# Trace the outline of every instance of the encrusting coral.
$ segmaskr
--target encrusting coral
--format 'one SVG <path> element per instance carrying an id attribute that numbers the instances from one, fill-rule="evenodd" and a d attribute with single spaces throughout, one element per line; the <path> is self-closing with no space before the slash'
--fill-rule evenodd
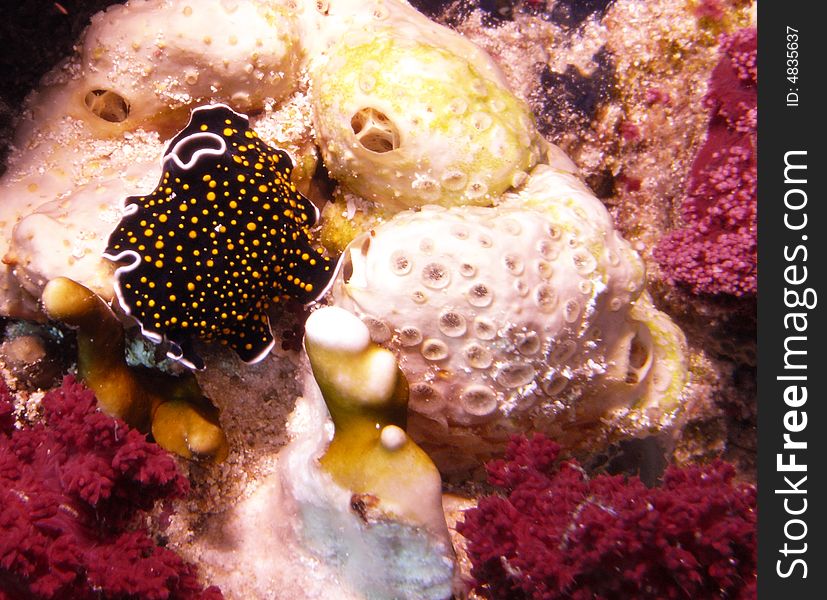
<path id="1" fill-rule="evenodd" d="M 184 561 L 172 551 L 155 544 L 140 521 L 159 500 L 184 496 L 190 488 L 186 479 L 178 472 L 174 459 L 127 424 L 97 411 L 94 394 L 68 376 L 60 387 L 48 392 L 42 401 L 43 421 L 16 430 L 13 425 L 12 407 L 5 384 L 0 378 L 0 562 L 0 599 L 61 600 L 117 600 L 220 600 L 223 596 L 215 586 L 204 589 L 198 580 L 196 567 Z"/>
<path id="2" fill-rule="evenodd" d="M 483 598 L 525 600 L 583 600 L 597 598 L 731 598 L 749 600 L 755 599 L 757 570 L 756 487 L 735 482 L 733 466 L 720 461 L 703 467 L 668 468 L 659 487 L 647 489 L 637 477 L 599 475 L 589 478 L 577 462 L 559 462 L 560 445 L 537 433 L 531 438 L 513 438 L 503 459 L 487 464 L 489 481 L 505 494 L 481 498 L 477 507 L 467 511 L 457 530 L 466 537 L 478 594 Z"/>
<path id="3" fill-rule="evenodd" d="M 434 457 L 443 472 L 456 472 L 478 464 L 501 450 L 512 432 L 544 430 L 571 448 L 585 442 L 591 446 L 613 429 L 631 435 L 674 425 L 687 373 L 685 341 L 679 329 L 645 296 L 643 261 L 615 231 L 605 208 L 576 177 L 559 168 L 539 166 L 518 193 L 507 195 L 497 207 L 424 207 L 419 211 L 401 212 L 351 243 L 332 294 L 334 303 L 358 314 L 369 326 L 373 339 L 394 349 L 411 386 L 411 433 Z"/>
<path id="4" fill-rule="evenodd" d="M 79 284 L 66 278 L 58 278 L 51 281 L 44 290 L 42 300 L 46 313 L 52 318 L 77 329 L 78 375 L 94 392 L 105 411 L 144 432 L 151 431 L 155 441 L 164 448 L 187 458 L 197 457 L 220 461 L 225 459 L 229 450 L 227 441 L 218 421 L 218 411 L 202 394 L 192 373 L 188 372 L 175 376 L 144 368 L 127 366 L 125 355 L 125 338 L 122 324 L 103 300 Z"/>
<path id="5" fill-rule="evenodd" d="M 662 239 L 654 254 L 669 279 L 689 286 L 694 293 L 745 295 L 754 295 L 757 291 L 757 168 L 756 148 L 757 118 L 757 31 L 751 27 L 724 37 L 721 46 L 722 56 L 711 77 L 709 90 L 704 101 L 709 110 L 710 118 L 706 140 L 697 154 L 689 175 L 686 195 L 680 209 L 683 227 L 672 232 Z"/>
<path id="6" fill-rule="evenodd" d="M 293 439 L 279 455 L 285 494 L 293 500 L 298 516 L 293 525 L 302 543 L 321 559 L 349 589 L 370 598 L 425 599 L 441 600 L 450 597 L 455 585 L 454 556 L 442 507 L 441 476 L 430 459 L 405 432 L 407 385 L 391 352 L 371 342 L 367 326 L 353 314 L 336 307 L 324 307 L 312 313 L 307 322 L 305 345 L 316 383 L 309 379 L 289 423 Z M 328 408 L 333 431 L 326 425 Z M 382 563 L 381 570 L 371 567 Z"/>
<path id="7" fill-rule="evenodd" d="M 358 494 L 375 497 L 381 504 L 375 508 L 424 524 L 440 523 L 441 511 L 439 502 L 426 503 L 425 498 L 438 499 L 442 491 L 439 473 L 430 458 L 406 434 L 408 391 L 407 382 L 390 351 L 370 342 L 368 328 L 350 313 L 341 309 L 331 307 L 314 311 L 308 320 L 305 346 L 315 379 L 320 388 L 334 425 L 333 439 L 320 460 L 322 468 L 331 474 L 338 484 Z"/>

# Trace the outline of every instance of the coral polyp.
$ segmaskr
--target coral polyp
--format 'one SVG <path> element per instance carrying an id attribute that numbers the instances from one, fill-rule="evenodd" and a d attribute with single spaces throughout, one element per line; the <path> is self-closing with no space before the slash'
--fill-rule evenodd
<path id="1" fill-rule="evenodd" d="M 755 599 L 757 582 L 756 488 L 736 481 L 733 466 L 719 461 L 703 467 L 668 468 L 659 487 L 647 489 L 638 478 L 601 475 L 590 478 L 576 461 L 559 461 L 560 446 L 538 433 L 531 437 L 516 437 L 510 442 L 504 459 L 487 464 L 489 481 L 503 494 L 483 497 L 478 506 L 466 511 L 458 530 L 468 539 L 477 593 L 489 599 L 549 600 L 605 598 L 737 598 L 743 600 Z"/>
<path id="2" fill-rule="evenodd" d="M 0 522 L 0 597 L 45 600 L 61 598 L 80 600 L 127 598 L 167 598 L 171 600 L 222 600 L 222 593 L 214 586 L 204 589 L 199 583 L 196 567 L 154 541 L 144 522 L 155 503 L 183 496 L 189 491 L 188 481 L 179 471 L 172 457 L 124 422 L 98 411 L 93 393 L 69 376 L 43 398 L 43 422 L 17 429 L 1 418 L 11 408 L 5 383 L 0 379 L 0 501 L 3 507 Z"/>
<path id="3" fill-rule="evenodd" d="M 704 144 L 698 152 L 691 170 L 686 195 L 680 210 L 684 226 L 665 236 L 655 251 L 655 256 L 670 279 L 688 286 L 694 293 L 742 295 L 755 295 L 757 291 L 757 165 L 756 148 L 757 114 L 757 31 L 749 27 L 723 39 L 721 58 L 712 75 L 705 103 L 709 110 L 709 127 Z"/>

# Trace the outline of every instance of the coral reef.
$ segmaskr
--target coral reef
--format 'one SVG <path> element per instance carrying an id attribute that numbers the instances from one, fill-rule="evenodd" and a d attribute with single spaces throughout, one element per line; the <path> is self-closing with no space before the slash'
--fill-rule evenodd
<path id="1" fill-rule="evenodd" d="M 105 411 L 144 432 L 151 431 L 156 441 L 166 449 L 188 458 L 197 457 L 220 461 L 227 457 L 228 449 L 227 441 L 218 421 L 218 411 L 202 394 L 193 375 L 189 372 L 176 376 L 140 367 L 131 367 L 126 364 L 123 326 L 108 306 L 88 289 L 66 278 L 57 278 L 49 283 L 44 290 L 42 301 L 50 317 L 77 329 L 78 361 L 78 375 L 95 393 Z"/>
<path id="2" fill-rule="evenodd" d="M 243 451 L 258 454 L 259 464 L 242 464 L 245 480 L 236 473 L 232 482 L 220 482 L 221 489 L 202 490 L 215 495 L 213 507 L 200 499 L 186 503 L 193 516 L 177 510 L 166 533 L 174 547 L 189 560 L 197 562 L 209 580 L 219 585 L 227 598 L 335 598 L 339 600 L 363 600 L 367 598 L 447 599 L 458 586 L 457 569 L 442 506 L 440 475 L 426 454 L 404 432 L 407 389 L 392 353 L 370 342 L 367 327 L 354 315 L 333 306 L 317 309 L 308 319 L 308 351 L 313 367 L 305 356 L 283 376 L 305 388 L 288 419 L 289 442 L 281 448 L 274 444 L 263 453 L 260 447 L 272 442 L 272 430 L 253 436 L 252 422 L 264 420 L 268 406 L 247 407 L 245 429 L 237 432 L 243 443 L 230 454 L 230 463 Z M 212 368 L 202 374 L 215 377 Z M 222 416 L 233 412 L 232 404 Z M 274 397 L 267 404 L 280 402 Z"/>
<path id="3" fill-rule="evenodd" d="M 79 45 L 79 53 L 52 74 L 30 100 L 15 136 L 16 151 L 0 188 L 3 232 L 0 243 L 4 264 L 0 279 L 0 314 L 31 318 L 40 317 L 36 301 L 47 281 L 61 275 L 74 279 L 109 300 L 112 296 L 112 266 L 100 259 L 106 240 L 123 214 L 119 199 L 141 194 L 159 180 L 157 161 L 162 152 L 161 141 L 183 125 L 189 109 L 201 103 L 223 102 L 264 122 L 267 115 L 307 83 L 300 80 L 300 70 L 307 67 L 317 149 L 312 145 L 309 126 L 289 132 L 288 141 L 302 152 L 296 158 L 300 175 L 311 175 L 320 151 L 331 173 L 341 184 L 396 208 L 437 201 L 486 203 L 525 177 L 525 171 L 540 160 L 545 142 L 537 135 L 528 107 L 513 95 L 493 60 L 461 36 L 432 22 L 403 2 L 288 3 L 251 0 L 230 5 L 214 0 L 192 6 L 180 0 L 169 4 L 155 0 L 113 7 L 95 16 Z M 387 134 L 392 136 L 390 155 L 380 147 Z M 409 69 L 384 69 L 383 62 L 409 65 Z M 56 243 L 72 249 L 71 254 L 52 252 Z M 446 90 L 456 102 L 434 101 Z M 347 83 L 361 77 L 352 98 Z M 431 103 L 417 103 L 421 97 L 432 97 Z"/>
<path id="4" fill-rule="evenodd" d="M 141 434 L 124 423 L 96 411 L 94 394 L 67 376 L 61 387 L 48 393 L 42 400 L 43 420 L 37 424 L 14 430 L 10 421 L 11 408 L 4 382 L 0 382 L 0 505 L 0 598 L 59 599 L 139 599 L 218 600 L 223 597 L 216 587 L 204 589 L 198 580 L 196 569 L 169 550 L 155 545 L 144 527 L 135 525 L 160 500 L 186 494 L 189 484 L 178 472 L 174 461 L 156 445 L 148 443 Z"/>
<path id="5" fill-rule="evenodd" d="M 646 261 L 648 288 L 657 307 L 669 314 L 687 335 L 692 378 L 683 404 L 690 426 L 687 436 L 679 435 L 676 451 L 684 464 L 721 454 L 738 464 L 740 474 L 754 479 L 755 434 L 755 296 L 692 294 L 689 286 L 666 282 L 666 272 L 651 255 L 661 239 L 681 223 L 678 211 L 695 158 L 710 128 L 710 110 L 704 103 L 711 74 L 720 58 L 721 35 L 756 26 L 756 2 L 727 0 L 686 4 L 669 0 L 615 0 L 570 28 L 553 16 L 561 2 L 541 3 L 536 17 L 518 5 L 506 19 L 489 28 L 479 11 L 471 11 L 457 20 L 457 12 L 449 10 L 437 16 L 495 56 L 517 94 L 529 101 L 541 132 L 573 158 L 583 178 L 608 209 L 615 226 Z"/>
<path id="6" fill-rule="evenodd" d="M 756 155 L 757 111 L 757 31 L 748 27 L 725 37 L 721 44 L 722 57 L 713 71 L 705 103 L 710 112 L 709 128 L 705 142 L 698 152 L 690 172 L 686 195 L 681 206 L 681 216 L 684 227 L 669 234 L 661 241 L 654 254 L 670 280 L 689 285 L 694 293 L 749 295 L 757 293 L 757 162 Z"/>
<path id="7" fill-rule="evenodd" d="M 346 253 L 339 278 L 332 291 L 334 303 L 357 313 L 370 327 L 373 340 L 393 348 L 411 385 L 411 433 L 434 457 L 443 473 L 463 471 L 502 450 L 511 433 L 535 430 L 551 432 L 571 448 L 585 442 L 593 446 L 613 428 L 629 435 L 674 424 L 686 375 L 685 342 L 679 330 L 643 296 L 644 271 L 641 259 L 615 231 L 604 207 L 574 175 L 548 166 L 539 166 L 519 192 L 509 195 L 496 207 L 423 207 L 421 211 L 400 213 L 355 240 Z"/>
<path id="8" fill-rule="evenodd" d="M 743 566 L 742 598 L 754 588 L 753 557 L 720 566 L 726 535 L 753 548 L 750 489 L 733 485 L 730 466 L 670 471 L 663 486 L 654 490 L 585 472 L 558 458 L 576 456 L 585 470 L 639 472 L 649 484 L 670 464 L 693 464 L 722 455 L 738 461 L 739 478 L 751 479 L 754 454 L 754 296 L 731 268 L 747 255 L 717 263 L 731 292 L 695 290 L 653 259 L 653 248 L 676 227 L 693 224 L 677 212 L 683 196 L 705 228 L 741 227 L 727 242 L 748 242 L 750 213 L 737 207 L 749 192 L 754 146 L 749 35 L 736 30 L 755 26 L 754 1 L 605 0 L 538 2 L 412 2 L 456 31 L 432 24 L 400 0 L 133 0 L 97 15 L 70 57 L 51 71 L 23 104 L 17 102 L 29 90 L 0 91 L 0 136 L 8 135 L 7 114 L 20 115 L 0 193 L 0 318 L 11 316 L 0 351 L 0 370 L 14 390 L 14 408 L 0 400 L 0 428 L 40 421 L 42 388 L 75 359 L 72 345 L 51 346 L 36 332 L 11 334 L 21 318 L 44 321 L 43 305 L 54 300 L 46 283 L 65 276 L 80 283 L 89 322 L 78 328 L 80 374 L 90 370 L 102 403 L 131 413 L 169 449 L 228 460 L 180 461 L 193 484 L 188 495 L 146 517 L 156 539 L 194 565 L 229 598 L 447 598 L 471 569 L 455 531 L 456 516 L 480 495 L 483 459 L 503 453 L 510 434 L 543 430 L 564 448 L 535 451 L 549 459 L 509 458 L 529 480 L 505 486 L 513 507 L 498 513 L 485 498 L 476 514 L 492 518 L 477 528 L 498 546 L 492 550 L 467 531 L 482 595 L 557 594 L 561 578 L 534 587 L 546 574 L 575 573 L 572 590 L 583 595 L 646 597 L 636 584 L 669 581 L 657 565 L 685 557 L 673 570 L 699 598 L 740 591 L 725 580 Z M 293 300 L 270 306 L 268 329 L 249 350 L 258 363 L 245 365 L 236 353 L 174 333 L 155 345 L 143 339 L 144 363 L 180 374 L 184 366 L 161 361 L 166 350 L 208 368 L 179 378 L 123 364 L 123 330 L 105 304 L 116 299 L 115 265 L 102 256 L 113 231 L 130 218 L 123 199 L 163 200 L 164 153 L 195 107 L 220 103 L 248 116 L 249 131 L 294 160 L 288 182 L 320 209 L 318 240 L 334 255 L 352 243 L 335 301 L 363 319 L 318 310 L 314 368 L 299 350 L 308 308 Z M 555 528 L 531 511 L 537 490 L 551 491 L 563 526 L 584 524 L 588 539 Z M 404 285 L 431 263 L 447 266 L 445 287 L 419 286 L 427 301 L 416 305 Z M 676 554 L 667 534 L 649 527 L 651 519 L 684 536 L 697 515 L 710 517 Z M 132 310 L 151 295 L 122 303 L 152 331 L 169 334 L 166 315 Z M 619 539 L 631 545 L 663 540 L 670 552 L 650 553 L 628 546 L 617 557 L 607 545 Z M 395 274 L 386 253 L 398 250 L 413 260 L 409 274 Z M 445 472 L 447 494 L 439 511 L 439 476 L 420 448 Z M 140 286 L 166 286 L 166 265 Z M 66 4 L 74 23 L 81 11 L 98 0 Z M 478 339 L 475 326 L 488 318 L 494 337 Z M 481 281 L 494 296 L 487 298 L 466 294 Z M 376 297 L 348 295 L 362 280 Z M 500 551 L 508 535 L 524 559 Z M 411 383 L 408 415 L 404 386 L 394 358 Z M 473 245 L 486 234 L 499 252 Z M 546 243 L 556 233 L 581 245 Z M 206 446 L 190 435 L 206 426 Z M 478 564 L 487 547 L 499 559 Z M 362 345 L 341 348 L 341 334 Z M 653 503 L 645 515 L 635 498 Z M 182 243 L 182 262 L 193 257 Z"/>
<path id="9" fill-rule="evenodd" d="M 532 438 L 515 438 L 510 444 L 504 460 L 493 461 L 487 467 L 490 482 L 503 490 L 505 496 L 482 497 L 477 508 L 469 509 L 458 529 L 467 539 L 478 594 L 487 598 L 538 599 L 637 598 L 755 598 L 757 565 L 756 491 L 753 485 L 735 483 L 733 466 L 719 461 L 703 467 L 668 468 L 659 487 L 648 489 L 637 479 L 599 475 L 590 479 L 575 462 L 558 462 L 559 445 L 537 433 Z"/>
<path id="10" fill-rule="evenodd" d="M 0 186 L 3 201 L 0 205 L 0 255 L 5 259 L 0 274 L 0 314 L 42 319 L 36 301 L 46 283 L 57 276 L 68 276 L 111 300 L 113 267 L 101 256 L 109 236 L 121 217 L 122 199 L 150 191 L 158 180 L 162 141 L 184 126 L 191 106 L 210 101 L 227 103 L 246 112 L 260 111 L 297 88 L 300 51 L 296 46 L 296 16 L 280 3 L 253 0 L 229 4 L 216 0 L 208 0 L 194 5 L 181 1 L 169 3 L 154 0 L 113 7 L 95 15 L 78 46 L 79 52 L 46 77 L 37 94 L 30 96 L 14 137 L 16 152 L 9 157 L 9 167 Z"/>

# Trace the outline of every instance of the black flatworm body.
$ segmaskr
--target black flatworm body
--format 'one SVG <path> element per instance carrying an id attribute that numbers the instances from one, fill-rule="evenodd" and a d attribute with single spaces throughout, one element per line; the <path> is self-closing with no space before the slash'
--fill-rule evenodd
<path id="1" fill-rule="evenodd" d="M 163 172 L 157 188 L 146 196 L 127 197 L 123 219 L 110 237 L 104 257 L 123 264 L 116 269 L 115 291 L 122 308 L 138 320 L 145 336 L 156 342 L 167 339 L 172 347 L 168 355 L 196 369 L 204 365 L 187 344 L 194 337 L 231 346 L 245 362 L 256 362 L 267 356 L 274 343 L 266 311 L 284 296 L 308 303 L 324 294 L 335 272 L 334 262 L 312 246 L 309 231 L 318 218 L 318 209 L 289 181 L 293 163 L 286 152 L 267 146 L 250 127 L 248 118 L 221 104 L 194 108 L 188 125 L 170 141 L 163 158 Z"/>

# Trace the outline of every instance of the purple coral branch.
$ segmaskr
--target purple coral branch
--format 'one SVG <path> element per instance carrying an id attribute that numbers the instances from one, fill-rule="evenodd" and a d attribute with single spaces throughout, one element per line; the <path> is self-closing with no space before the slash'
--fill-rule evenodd
<path id="1" fill-rule="evenodd" d="M 11 399 L 4 383 L 0 380 L 0 507 L 0 599 L 53 599 L 98 600 L 107 598 L 153 600 L 194 599 L 217 600 L 223 597 L 215 586 L 204 590 L 198 581 L 196 569 L 170 550 L 156 546 L 139 520 L 160 499 L 185 495 L 189 486 L 169 455 L 125 423 L 97 411 L 94 394 L 70 377 L 65 378 L 61 387 L 51 391 L 42 399 L 43 419 L 40 423 L 17 430 L 13 428 Z"/>

